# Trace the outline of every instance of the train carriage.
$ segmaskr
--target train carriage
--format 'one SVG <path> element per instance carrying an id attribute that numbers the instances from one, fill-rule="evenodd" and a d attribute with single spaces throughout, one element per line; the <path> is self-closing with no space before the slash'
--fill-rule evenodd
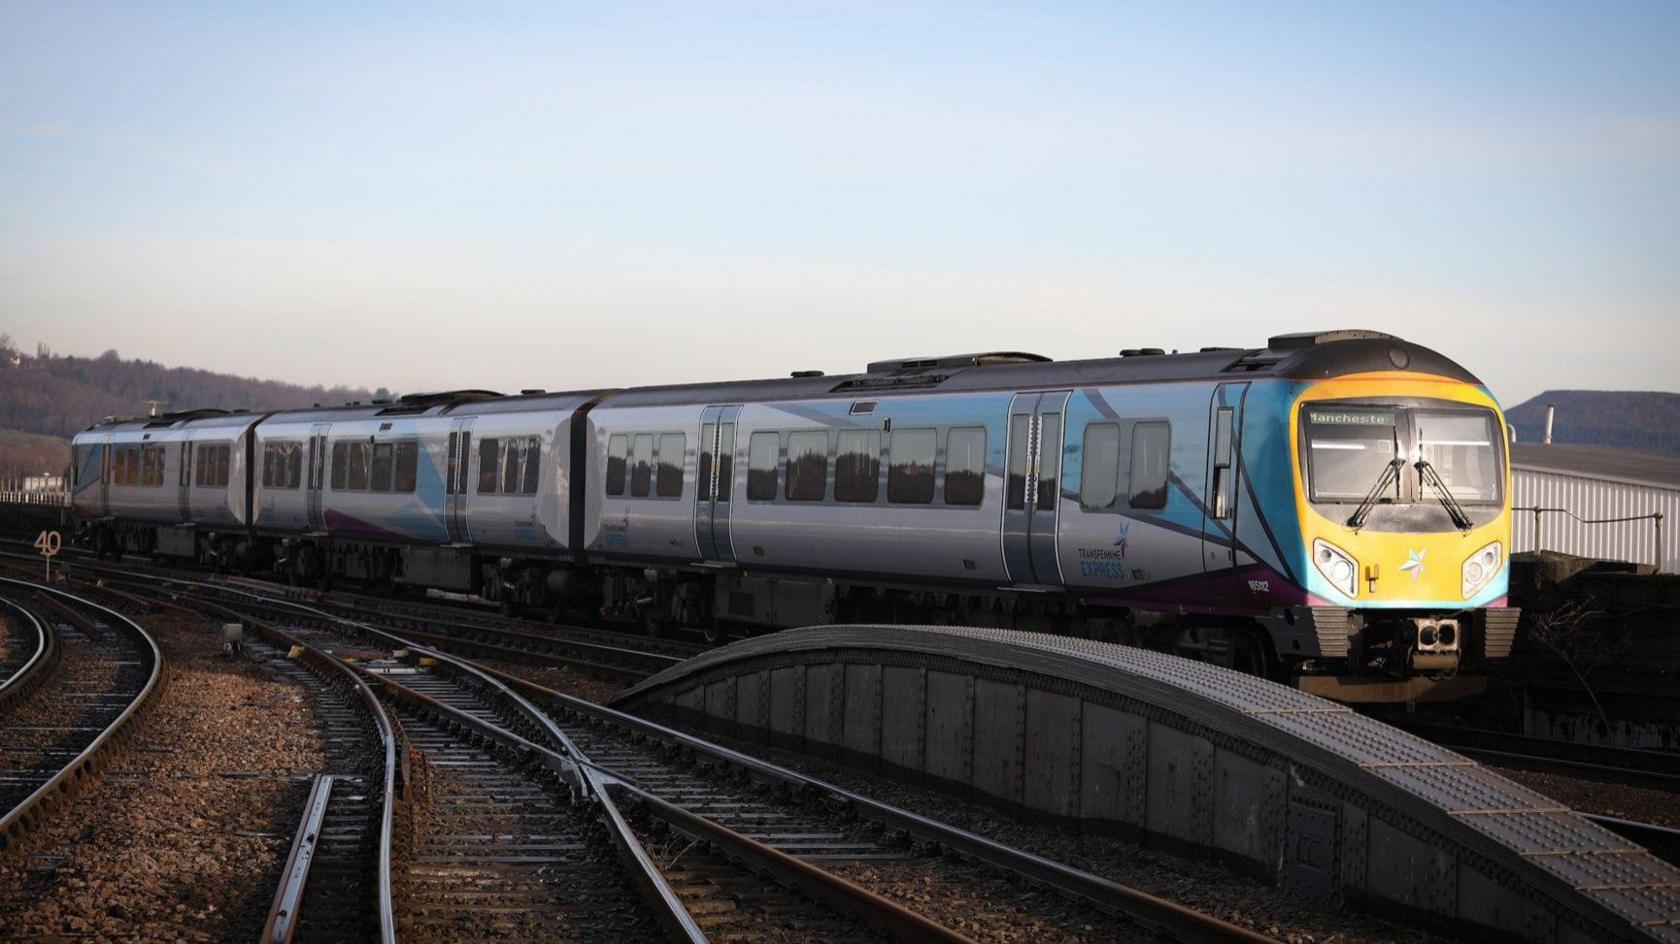
<path id="1" fill-rule="evenodd" d="M 1453 673 L 1506 656 L 1518 614 L 1505 607 L 1510 525 L 1506 428 L 1493 397 L 1468 371 L 1431 350 L 1373 331 L 1276 336 L 1263 348 L 1125 352 L 1118 358 L 1057 362 L 1020 352 L 877 361 L 861 374 L 504 397 L 469 391 L 248 419 L 249 562 L 299 579 L 353 578 L 473 592 L 509 607 L 580 608 L 661 630 L 690 626 L 710 635 L 829 621 L 952 622 L 1016 627 L 1134 641 L 1289 678 L 1337 698 L 1393 700 L 1468 689 Z M 119 491 L 113 506 L 79 469 L 75 505 L 102 533 L 118 522 L 132 531 L 198 519 L 197 505 L 169 510 Z M 132 438 L 145 422 L 100 425 L 77 437 L 78 457 Z"/>

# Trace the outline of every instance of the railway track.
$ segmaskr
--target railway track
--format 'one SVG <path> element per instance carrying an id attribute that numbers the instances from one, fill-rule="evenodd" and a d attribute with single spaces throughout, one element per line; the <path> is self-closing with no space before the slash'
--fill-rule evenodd
<path id="1" fill-rule="evenodd" d="M 24 581 L 0 578 L 0 603 L 13 625 L 38 638 L 43 656 L 8 677 L 0 699 L 0 852 L 19 847 L 52 810 L 94 781 L 135 726 L 136 718 L 160 688 L 165 663 L 155 641 L 137 624 L 118 613 L 79 596 Z"/>
<path id="2" fill-rule="evenodd" d="M 964 936 L 846 878 L 865 866 L 915 873 L 922 886 L 958 888 L 969 901 L 1020 899 L 1024 879 L 1075 901 L 1074 907 L 1127 916 L 1141 941 L 1159 935 L 1186 941 L 1262 941 L 1268 939 L 1174 904 L 623 714 L 478 667 L 419 645 L 410 637 L 299 602 L 264 598 L 255 592 L 218 586 L 215 601 L 182 595 L 175 602 L 220 607 L 253 623 L 280 622 L 286 638 L 355 664 L 396 710 L 425 757 L 418 780 L 435 784 L 458 807 L 469 797 L 550 802 L 539 815 L 516 807 L 471 810 L 510 826 L 490 828 L 434 812 L 416 820 L 414 863 L 443 871 L 399 880 L 398 912 L 432 915 L 420 934 L 445 927 L 464 932 L 447 903 L 465 901 L 471 888 L 493 888 L 503 870 L 532 872 L 545 853 L 571 853 L 514 837 L 569 836 L 562 846 L 580 842 L 553 810 L 562 783 L 570 796 L 589 797 L 626 870 L 670 937 L 705 938 L 965 940 Z M 520 901 L 548 901 L 555 889 L 515 883 L 500 890 Z M 528 815 L 549 816 L 547 833 L 529 831 Z M 506 856 L 483 856 L 506 842 L 514 851 Z M 505 934 L 521 929 L 478 916 Z M 484 778 L 465 790 L 465 776 Z M 388 657 L 407 648 L 405 661 Z"/>

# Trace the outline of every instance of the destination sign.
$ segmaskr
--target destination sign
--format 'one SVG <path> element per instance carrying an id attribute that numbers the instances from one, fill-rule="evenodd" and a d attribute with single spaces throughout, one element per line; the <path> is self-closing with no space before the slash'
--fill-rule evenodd
<path id="1" fill-rule="evenodd" d="M 1351 411 L 1309 411 L 1309 420 L 1316 425 L 1339 426 L 1395 426 L 1395 415 L 1391 412 Z"/>

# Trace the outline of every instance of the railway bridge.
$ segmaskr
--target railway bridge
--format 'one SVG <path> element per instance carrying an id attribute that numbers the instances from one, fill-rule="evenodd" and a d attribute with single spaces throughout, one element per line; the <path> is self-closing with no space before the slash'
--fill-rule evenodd
<path id="1" fill-rule="evenodd" d="M 985 800 L 1029 818 L 1055 819 L 1080 830 L 1135 833 L 1159 844 L 1207 850 L 1287 889 L 1348 901 L 1459 931 L 1475 926 L 1534 942 L 1680 941 L 1680 870 L 1562 806 L 1460 755 L 1312 695 L 1206 664 L 1112 644 L 998 630 L 939 627 L 847 626 L 800 629 L 738 642 L 664 671 L 627 690 L 617 706 L 660 720 L 745 740 L 798 748 Z"/>

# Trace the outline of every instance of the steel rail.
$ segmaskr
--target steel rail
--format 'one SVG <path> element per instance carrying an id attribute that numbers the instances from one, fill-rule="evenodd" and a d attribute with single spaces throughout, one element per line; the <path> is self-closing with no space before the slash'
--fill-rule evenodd
<path id="1" fill-rule="evenodd" d="M 278 887 L 261 938 L 269 944 L 290 944 L 297 929 L 301 901 L 304 895 L 334 782 L 333 775 L 316 775 Z"/>
<path id="2" fill-rule="evenodd" d="M 705 942 L 705 935 L 639 843 L 605 788 L 599 773 L 579 768 L 576 786 L 595 801 L 602 812 L 610 835 L 633 878 L 653 907 L 656 918 L 673 939 L 698 944 Z M 194 581 L 177 581 L 244 598 L 249 602 L 303 614 L 308 618 L 320 620 L 429 657 L 497 693 L 562 750 L 555 753 L 576 752 L 575 747 L 551 718 L 483 669 L 438 650 L 422 646 L 402 636 L 295 601 L 265 598 L 255 592 Z M 462 713 L 457 713 L 478 727 L 487 724 Z M 389 691 L 394 683 L 389 679 L 382 679 Z M 455 710 L 438 702 L 439 709 Z"/>
<path id="3" fill-rule="evenodd" d="M 1068 897 L 1084 900 L 1109 913 L 1121 914 L 1180 941 L 1207 944 L 1237 941 L 1246 944 L 1276 944 L 1276 940 L 1179 904 L 895 806 L 641 718 L 490 669 L 484 669 L 523 691 L 560 707 L 721 762 L 760 779 L 826 795 L 863 817 L 927 842 L 1055 889 Z"/>
<path id="4" fill-rule="evenodd" d="M 150 670 L 139 692 L 104 729 L 66 765 L 12 809 L 0 816 L 0 849 L 13 847 L 25 829 L 35 826 L 52 806 L 68 797 L 95 774 L 119 739 L 132 733 L 137 714 L 150 703 L 159 689 L 165 666 L 164 658 L 154 639 L 137 623 L 117 612 L 85 598 L 33 582 L 0 577 L 0 583 L 35 593 L 45 599 L 63 601 L 100 612 L 110 626 L 139 640 L 142 657 L 149 657 Z"/>
<path id="5" fill-rule="evenodd" d="M 155 605 L 198 616 L 210 615 L 248 622 L 255 631 L 277 646 L 298 652 L 300 662 L 314 674 L 330 684 L 333 678 L 355 689 L 364 709 L 373 722 L 383 749 L 380 822 L 377 855 L 376 908 L 380 944 L 396 944 L 396 929 L 391 874 L 394 827 L 394 801 L 400 784 L 405 794 L 410 780 L 407 751 L 401 745 L 401 733 L 362 676 L 340 660 L 266 622 L 250 620 L 246 615 L 210 600 L 195 599 L 190 607 L 166 600 L 153 599 L 100 585 L 98 590 L 141 605 Z M 145 588 L 154 593 L 160 592 L 155 588 Z"/>
<path id="6" fill-rule="evenodd" d="M 39 619 L 25 608 L 7 599 L 0 598 L 0 603 L 14 610 L 22 619 L 25 625 L 32 628 L 36 641 L 31 655 L 13 672 L 0 682 L 0 706 L 19 697 L 48 675 L 57 661 L 59 650 L 57 635 L 47 623 Z"/>

